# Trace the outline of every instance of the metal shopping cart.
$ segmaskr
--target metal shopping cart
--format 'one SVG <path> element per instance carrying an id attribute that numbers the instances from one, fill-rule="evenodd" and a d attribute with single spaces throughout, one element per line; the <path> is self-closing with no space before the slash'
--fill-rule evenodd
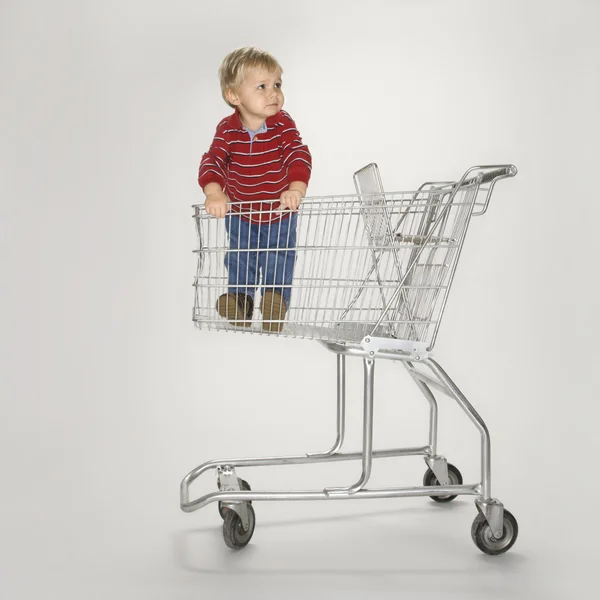
<path id="1" fill-rule="evenodd" d="M 291 286 L 292 296 L 287 314 L 275 318 L 257 309 L 232 321 L 220 316 L 215 307 L 229 283 L 225 263 L 230 252 L 256 253 L 256 247 L 229 249 L 223 220 L 208 216 L 201 205 L 193 206 L 199 242 L 193 321 L 201 329 L 313 339 L 337 355 L 337 437 L 329 451 L 288 456 L 210 460 L 190 471 L 181 482 L 181 509 L 188 513 L 218 501 L 226 545 L 242 549 L 251 539 L 255 526 L 254 502 L 265 500 L 329 500 L 428 496 L 438 502 L 449 502 L 459 495 L 473 495 L 478 512 L 471 529 L 472 540 L 485 554 L 502 554 L 514 545 L 519 531 L 516 519 L 491 493 L 490 435 L 485 423 L 438 362 L 431 357 L 471 217 L 486 213 L 496 181 L 516 175 L 517 169 L 511 165 L 471 167 L 457 182 L 427 182 L 414 192 L 384 193 L 376 164 L 368 165 L 354 174 L 356 195 L 305 198 L 298 213 L 294 277 Z M 373 399 L 375 363 L 379 359 L 400 361 L 429 404 L 429 443 L 419 447 L 373 450 Z M 362 476 L 352 485 L 312 491 L 253 491 L 235 469 L 257 466 L 343 461 L 362 460 Z M 460 471 L 437 450 L 438 407 L 434 391 L 447 395 L 458 403 L 481 433 L 481 481 L 464 485 Z M 362 358 L 364 371 L 363 439 L 361 452 L 341 452 L 345 431 L 345 367 L 346 356 Z M 427 466 L 422 486 L 376 489 L 366 488 L 374 457 L 423 456 Z M 203 472 L 216 469 L 218 490 L 190 501 L 190 486 Z M 269 292 L 267 284 L 259 281 L 256 294 L 265 296 Z M 282 252 L 280 247 L 263 252 Z"/>

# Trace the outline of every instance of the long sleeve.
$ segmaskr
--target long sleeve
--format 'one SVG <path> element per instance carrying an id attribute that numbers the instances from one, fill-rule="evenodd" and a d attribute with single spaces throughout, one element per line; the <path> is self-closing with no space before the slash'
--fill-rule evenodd
<path id="1" fill-rule="evenodd" d="M 312 166 L 312 158 L 308 147 L 304 144 L 293 120 L 288 114 L 282 111 L 283 119 L 283 129 L 281 133 L 281 140 L 283 155 L 283 164 L 287 170 L 287 175 L 288 183 L 295 181 L 300 181 L 308 185 L 310 178 Z"/>
<path id="2" fill-rule="evenodd" d="M 226 175 L 227 164 L 230 156 L 227 142 L 224 133 L 226 129 L 225 122 L 221 122 L 217 128 L 215 136 L 208 151 L 203 156 L 199 167 L 198 182 L 203 189 L 207 184 L 214 182 L 220 184 L 222 188 L 225 188 L 227 176 Z"/>

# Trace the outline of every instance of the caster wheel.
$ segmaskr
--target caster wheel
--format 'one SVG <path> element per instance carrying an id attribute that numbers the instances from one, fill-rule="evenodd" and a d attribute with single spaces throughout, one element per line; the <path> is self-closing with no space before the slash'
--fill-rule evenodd
<path id="1" fill-rule="evenodd" d="M 222 505 L 222 502 L 219 502 L 218 505 L 219 512 L 222 518 L 225 519 L 226 515 L 232 510 Z M 240 478 L 238 480 L 241 490 L 251 491 L 251 488 L 247 481 Z M 248 504 L 252 504 L 251 500 Z"/>
<path id="2" fill-rule="evenodd" d="M 499 555 L 509 550 L 514 544 L 518 535 L 518 525 L 516 520 L 512 514 L 505 509 L 503 520 L 504 531 L 502 537 L 498 539 L 493 536 L 492 531 L 484 515 L 479 512 L 472 525 L 471 532 L 471 536 L 476 546 L 483 552 L 490 555 Z"/>
<path id="3" fill-rule="evenodd" d="M 447 466 L 450 485 L 459 485 L 463 483 L 462 475 L 458 469 L 452 464 L 448 463 Z M 423 479 L 423 486 L 429 486 L 440 485 L 438 480 L 432 470 L 428 468 Z M 441 503 L 449 502 L 456 498 L 456 495 L 448 495 L 446 496 L 429 496 L 435 501 Z"/>
<path id="4" fill-rule="evenodd" d="M 240 549 L 246 546 L 252 537 L 255 527 L 255 514 L 253 508 L 248 503 L 247 510 L 248 508 L 249 525 L 248 529 L 244 530 L 241 519 L 234 510 L 228 509 L 223 524 L 223 534 L 224 540 L 227 546 L 232 549 Z"/>

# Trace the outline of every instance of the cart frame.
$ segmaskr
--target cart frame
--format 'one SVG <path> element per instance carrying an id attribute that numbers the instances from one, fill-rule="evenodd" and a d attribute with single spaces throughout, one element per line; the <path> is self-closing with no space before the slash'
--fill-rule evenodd
<path id="1" fill-rule="evenodd" d="M 394 292 L 386 298 L 381 318 L 363 338 L 354 342 L 323 339 L 317 339 L 327 349 L 337 355 L 337 399 L 336 436 L 330 450 L 295 455 L 220 459 L 207 461 L 192 470 L 183 478 L 180 488 L 180 508 L 185 512 L 192 512 L 217 501 L 225 518 L 224 529 L 225 541 L 231 548 L 241 548 L 247 544 L 254 530 L 255 517 L 251 502 L 359 499 L 428 496 L 437 501 L 446 502 L 459 495 L 473 495 L 478 512 L 471 531 L 475 544 L 486 554 L 501 554 L 513 546 L 518 533 L 518 525 L 513 516 L 491 492 L 491 444 L 489 431 L 484 421 L 440 364 L 432 358 L 432 352 L 468 225 L 468 219 L 458 244 L 456 259 L 451 266 L 449 283 L 438 303 L 434 331 L 425 339 L 401 340 L 379 335 L 381 322 L 400 298 L 403 305 L 408 305 L 402 298 L 410 284 L 410 268 L 403 276 Z M 429 441 L 424 446 L 373 450 L 373 415 L 375 364 L 378 359 L 400 361 L 429 404 Z M 254 491 L 238 475 L 235 469 L 260 466 L 333 462 L 362 460 L 362 472 L 357 481 L 344 487 L 329 487 L 322 490 L 292 491 Z M 481 437 L 480 481 L 464 485 L 459 471 L 437 452 L 438 405 L 434 390 L 451 398 L 458 404 L 478 430 Z M 468 217 L 482 215 L 487 211 L 493 189 L 498 180 L 515 176 L 518 170 L 512 165 L 473 166 L 456 182 L 426 182 L 418 189 L 440 190 L 451 197 L 459 191 L 470 187 L 474 192 Z M 427 466 L 423 486 L 370 489 L 366 487 L 370 477 L 373 459 L 402 456 L 422 456 Z M 341 452 L 345 437 L 346 373 L 346 357 L 362 358 L 364 374 L 364 393 L 362 427 L 362 451 Z M 372 164 L 355 173 L 355 183 L 359 195 L 382 205 L 379 216 L 385 213 L 385 196 L 376 165 Z M 190 487 L 204 472 L 216 470 L 218 491 L 206 494 L 196 499 L 190 500 Z M 437 233 L 434 227 L 422 231 L 420 239 L 410 239 L 415 258 Z M 389 219 L 379 219 L 379 234 L 401 236 L 389 228 Z M 199 206 L 194 209 L 200 240 Z M 378 225 L 374 222 L 365 224 L 372 235 Z M 481 203 L 475 202 L 482 192 L 486 195 Z"/>

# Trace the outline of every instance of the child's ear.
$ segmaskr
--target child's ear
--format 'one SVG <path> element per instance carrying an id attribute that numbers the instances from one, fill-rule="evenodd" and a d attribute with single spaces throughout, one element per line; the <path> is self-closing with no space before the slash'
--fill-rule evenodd
<path id="1" fill-rule="evenodd" d="M 229 89 L 225 91 L 225 94 L 227 99 L 232 105 L 237 106 L 241 103 L 238 96 L 233 90 Z"/>

